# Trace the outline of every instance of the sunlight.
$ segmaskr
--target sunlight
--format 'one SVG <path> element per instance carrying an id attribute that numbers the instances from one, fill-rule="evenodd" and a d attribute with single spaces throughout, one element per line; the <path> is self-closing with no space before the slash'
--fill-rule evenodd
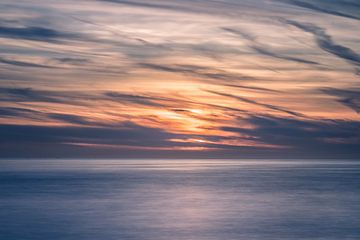
<path id="1" fill-rule="evenodd" d="M 200 109 L 189 109 L 190 112 L 196 114 L 201 115 L 199 114 L 204 114 L 204 111 Z"/>

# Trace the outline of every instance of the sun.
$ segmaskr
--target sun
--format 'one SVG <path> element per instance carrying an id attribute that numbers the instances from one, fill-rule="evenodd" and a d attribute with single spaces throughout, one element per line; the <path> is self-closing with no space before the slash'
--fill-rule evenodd
<path id="1" fill-rule="evenodd" d="M 200 109 L 189 109 L 189 112 L 200 115 L 200 114 L 204 114 L 204 111 Z"/>

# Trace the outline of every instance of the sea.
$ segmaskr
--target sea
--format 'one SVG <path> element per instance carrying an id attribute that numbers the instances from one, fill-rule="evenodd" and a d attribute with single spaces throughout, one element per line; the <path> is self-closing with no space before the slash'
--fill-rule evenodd
<path id="1" fill-rule="evenodd" d="M 5 240 L 179 240 L 289 240 L 297 239 L 326 240 L 360 240 L 360 161 L 340 160 L 241 160 L 149 160 L 143 159 L 121 160 L 66 160 L 54 159 L 32 160 L 0 160 L 0 239 Z"/>

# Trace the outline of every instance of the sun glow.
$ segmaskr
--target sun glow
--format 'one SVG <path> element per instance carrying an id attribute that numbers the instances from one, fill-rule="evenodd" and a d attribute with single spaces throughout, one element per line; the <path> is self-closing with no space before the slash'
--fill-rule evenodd
<path id="1" fill-rule="evenodd" d="M 235 1 L 231 0 L 213 1 L 202 0 L 190 5 L 191 1 L 178 0 L 168 1 L 159 0 L 105 1 L 24 1 L 2 0 L 0 6 L 3 21 L 0 25 L 0 42 L 2 53 L 0 57 L 0 121 L 4 144 L 0 144 L 0 152 L 38 154 L 37 147 L 49 146 L 49 155 L 63 153 L 64 147 L 76 153 L 81 149 L 107 154 L 111 152 L 125 153 L 129 150 L 153 150 L 165 155 L 174 149 L 189 150 L 220 149 L 218 157 L 225 152 L 236 157 L 247 149 L 257 155 L 259 148 L 271 150 L 289 147 L 317 152 L 326 149 L 330 151 L 358 149 L 358 125 L 360 120 L 359 107 L 359 36 L 354 34 L 359 28 L 356 15 L 346 20 L 346 15 L 320 11 L 329 7 L 343 7 L 341 3 L 321 1 L 300 6 L 297 2 L 312 2 L 308 0 L 290 1 L 279 5 L 276 0 Z M 318 4 L 317 10 L 310 7 Z M 344 12 L 350 10 L 344 5 Z"/>
<path id="2" fill-rule="evenodd" d="M 189 109 L 189 112 L 199 115 L 201 115 L 205 113 L 202 109 Z"/>

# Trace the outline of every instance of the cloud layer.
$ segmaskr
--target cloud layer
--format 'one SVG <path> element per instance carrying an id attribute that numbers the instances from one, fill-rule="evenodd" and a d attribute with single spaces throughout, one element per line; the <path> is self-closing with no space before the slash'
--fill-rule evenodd
<path id="1" fill-rule="evenodd" d="M 186 0 L 162 1 L 123 0 L 85 1 L 1 1 L 0 6 L 0 143 L 0 157 L 90 157 L 235 158 L 360 158 L 360 99 L 359 95 L 360 39 L 355 33 L 359 31 L 360 7 L 357 1 L 259 0 L 192 1 Z"/>

